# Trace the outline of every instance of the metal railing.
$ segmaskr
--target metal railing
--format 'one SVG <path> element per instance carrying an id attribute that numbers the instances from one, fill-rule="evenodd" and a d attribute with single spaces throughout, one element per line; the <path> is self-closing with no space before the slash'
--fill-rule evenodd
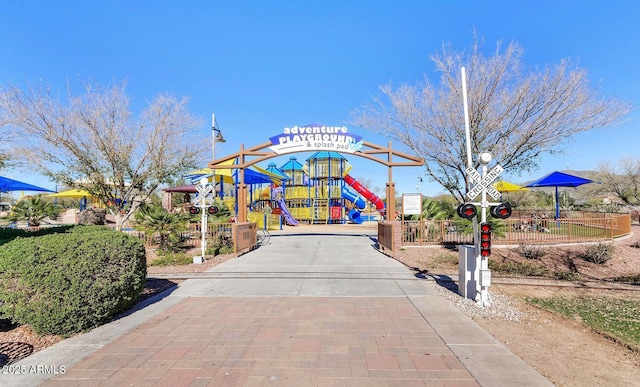
<path id="1" fill-rule="evenodd" d="M 492 240 L 493 245 L 537 244 L 554 244 L 604 241 L 630 234 L 631 230 L 631 220 L 629 214 L 618 214 L 600 218 L 590 217 L 557 219 L 508 219 L 493 223 Z M 473 244 L 473 238 L 469 221 L 468 227 L 461 227 L 461 222 L 446 220 L 439 221 L 431 220 L 412 220 L 408 221 L 401 221 L 402 237 L 402 246 L 449 244 Z"/>

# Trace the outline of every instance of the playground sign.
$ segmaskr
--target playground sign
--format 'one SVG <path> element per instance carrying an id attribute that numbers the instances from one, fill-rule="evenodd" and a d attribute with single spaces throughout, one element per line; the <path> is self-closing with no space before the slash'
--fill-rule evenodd
<path id="1" fill-rule="evenodd" d="M 422 196 L 419 192 L 418 194 L 403 194 L 402 201 L 403 215 L 420 215 L 422 212 Z"/>
<path id="2" fill-rule="evenodd" d="M 497 165 L 483 177 L 472 167 L 467 167 L 466 171 L 471 180 L 475 185 L 466 195 L 468 200 L 472 200 L 479 195 L 485 188 L 487 193 L 497 201 L 500 197 L 500 193 L 491 185 L 496 178 L 502 173 L 504 169 L 499 165 Z"/>
<path id="3" fill-rule="evenodd" d="M 284 128 L 283 133 L 270 138 L 271 144 L 270 149 L 277 154 L 283 154 L 296 152 L 315 151 L 332 151 L 344 153 L 354 153 L 358 151 L 362 148 L 362 137 L 349 133 L 346 127 L 337 127 L 316 125 L 298 127 L 298 126 Z"/>

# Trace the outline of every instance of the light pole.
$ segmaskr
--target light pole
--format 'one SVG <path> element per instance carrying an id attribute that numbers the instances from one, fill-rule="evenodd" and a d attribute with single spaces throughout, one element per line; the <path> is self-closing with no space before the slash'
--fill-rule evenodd
<path id="1" fill-rule="evenodd" d="M 215 143 L 218 142 L 224 143 L 226 141 L 223 136 L 222 133 L 216 126 L 215 114 L 212 113 L 212 160 L 216 160 L 215 151 Z"/>

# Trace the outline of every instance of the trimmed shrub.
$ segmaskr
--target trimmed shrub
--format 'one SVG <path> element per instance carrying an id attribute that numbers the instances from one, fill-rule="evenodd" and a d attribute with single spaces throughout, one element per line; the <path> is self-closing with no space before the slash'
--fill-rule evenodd
<path id="1" fill-rule="evenodd" d="M 212 255 L 217 255 L 221 254 L 234 253 L 234 248 L 233 241 L 229 235 L 224 233 L 218 232 L 210 239 L 205 254 Z"/>
<path id="2" fill-rule="evenodd" d="M 612 258 L 614 248 L 613 244 L 609 243 L 598 243 L 588 247 L 582 255 L 582 258 L 586 261 L 591 262 L 597 264 L 603 264 Z"/>
<path id="3" fill-rule="evenodd" d="M 186 254 L 182 252 L 175 253 L 171 252 L 167 252 L 167 253 L 155 259 L 148 264 L 151 266 L 156 266 L 160 267 L 169 266 L 180 266 L 187 265 L 193 263 L 193 257 Z"/>
<path id="4" fill-rule="evenodd" d="M 39 236 L 66 232 L 74 226 L 59 226 L 55 227 L 40 228 L 38 231 L 33 231 L 25 229 L 12 228 L 4 227 L 0 227 L 0 245 L 4 244 L 10 241 L 19 237 L 37 237 Z"/>
<path id="5" fill-rule="evenodd" d="M 518 247 L 517 251 L 523 258 L 533 260 L 540 260 L 546 253 L 542 247 L 534 245 L 522 244 Z"/>
<path id="6" fill-rule="evenodd" d="M 19 324 L 29 324 L 37 334 L 57 334 L 65 337 L 97 327 L 116 315 L 131 307 L 144 287 L 146 275 L 146 262 L 144 246 L 137 238 L 101 227 L 84 226 L 74 228 L 70 233 L 49 235 L 33 238 L 18 238 L 0 247 L 0 317 L 8 318 Z"/>

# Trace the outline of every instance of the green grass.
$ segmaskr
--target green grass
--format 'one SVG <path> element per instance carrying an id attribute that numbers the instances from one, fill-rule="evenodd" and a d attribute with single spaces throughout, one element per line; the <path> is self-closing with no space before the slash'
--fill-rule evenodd
<path id="1" fill-rule="evenodd" d="M 551 234 L 564 235 L 569 235 L 577 237 L 584 237 L 603 238 L 608 236 L 608 231 L 604 229 L 598 227 L 575 224 L 570 225 L 562 223 L 560 224 L 560 228 L 557 227 L 557 223 L 554 221 L 549 221 L 547 226 Z"/>
<path id="2" fill-rule="evenodd" d="M 527 299 L 529 303 L 573 319 L 579 319 L 585 324 L 599 332 L 612 337 L 640 351 L 640 301 L 624 300 L 612 297 L 577 297 L 573 298 L 561 297 L 553 297 L 548 299 L 535 298 Z"/>

